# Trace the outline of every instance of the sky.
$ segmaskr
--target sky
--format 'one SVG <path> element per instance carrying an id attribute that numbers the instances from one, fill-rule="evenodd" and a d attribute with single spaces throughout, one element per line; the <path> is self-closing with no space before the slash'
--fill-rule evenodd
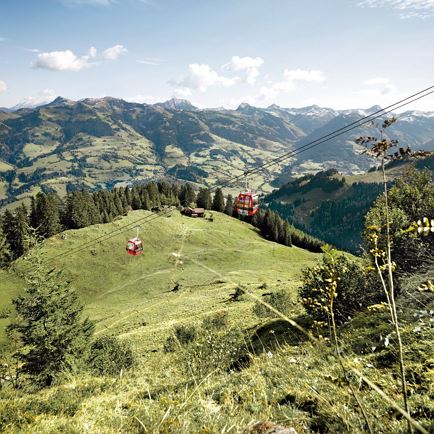
<path id="1" fill-rule="evenodd" d="M 243 102 L 262 107 L 275 104 L 285 107 L 300 107 L 315 104 L 337 109 L 366 108 L 377 104 L 383 107 L 422 89 L 434 84 L 434 0 L 0 0 L 0 107 L 10 107 L 20 103 L 35 104 L 61 96 L 75 100 L 108 96 L 139 102 L 153 103 L 174 97 L 187 99 L 199 107 L 221 107 L 234 108 Z M 434 111 L 434 96 L 432 95 L 407 108 Z"/>

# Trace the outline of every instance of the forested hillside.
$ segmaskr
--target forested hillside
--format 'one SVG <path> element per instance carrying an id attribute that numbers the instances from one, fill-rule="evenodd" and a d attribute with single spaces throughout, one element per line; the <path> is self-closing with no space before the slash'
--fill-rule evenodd
<path id="1" fill-rule="evenodd" d="M 78 229 L 101 223 L 108 223 L 128 214 L 129 211 L 142 209 L 155 212 L 155 218 L 167 216 L 174 209 L 181 209 L 188 206 L 197 206 L 209 210 L 224 212 L 231 217 L 239 218 L 234 206 L 234 200 L 230 194 L 225 198 L 221 189 L 217 189 L 213 196 L 208 189 L 202 188 L 197 191 L 189 184 L 170 183 L 165 180 L 138 185 L 131 188 L 115 188 L 111 190 L 102 189 L 92 193 L 82 190 L 70 192 L 63 200 L 55 193 L 39 193 L 31 199 L 30 210 L 23 203 L 14 211 L 6 210 L 0 217 L 0 264 L 6 265 L 25 254 L 30 248 L 28 237 L 34 235 L 47 238 L 68 229 Z M 257 214 L 251 222 L 269 240 L 288 246 L 293 245 L 320 253 L 323 242 L 295 228 L 275 213 L 267 210 Z"/>
<path id="2" fill-rule="evenodd" d="M 336 170 L 330 170 L 299 178 L 284 185 L 266 197 L 267 205 L 297 227 L 339 248 L 359 254 L 362 246 L 362 235 L 364 224 L 364 217 L 383 190 L 381 172 L 375 167 L 367 173 L 353 176 L 344 176 Z M 394 162 L 388 165 L 386 172 L 390 185 L 412 167 L 430 170 L 434 178 L 434 155 L 419 160 Z"/>

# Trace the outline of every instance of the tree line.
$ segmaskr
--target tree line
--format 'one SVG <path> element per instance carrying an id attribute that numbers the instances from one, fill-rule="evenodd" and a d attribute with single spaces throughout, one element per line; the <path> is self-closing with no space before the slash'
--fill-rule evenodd
<path id="1" fill-rule="evenodd" d="M 27 241 L 31 227 L 39 237 L 47 238 L 66 230 L 83 228 L 91 225 L 111 222 L 120 216 L 126 215 L 129 210 L 158 210 L 163 206 L 174 206 L 178 207 L 195 206 L 224 213 L 238 218 L 235 208 L 235 198 L 230 194 L 225 197 L 223 191 L 218 187 L 212 195 L 208 188 L 200 188 L 196 191 L 190 183 L 181 184 L 161 181 L 111 189 L 103 189 L 92 192 L 81 190 L 69 192 L 63 200 L 55 193 L 39 193 L 31 199 L 30 207 L 22 204 L 13 211 L 7 209 L 0 217 L 0 265 L 4 266 L 21 256 L 29 249 Z M 288 246 L 294 245 L 313 251 L 320 251 L 322 242 L 296 229 L 275 212 L 267 209 L 259 212 L 250 222 L 259 229 L 265 238 Z"/>

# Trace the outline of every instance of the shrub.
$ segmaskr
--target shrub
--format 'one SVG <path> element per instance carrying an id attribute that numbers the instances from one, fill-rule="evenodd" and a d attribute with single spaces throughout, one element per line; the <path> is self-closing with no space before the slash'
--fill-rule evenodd
<path id="1" fill-rule="evenodd" d="M 192 326 L 179 325 L 174 328 L 173 332 L 167 339 L 165 343 L 163 348 L 164 352 L 172 352 L 176 351 L 177 347 L 185 345 L 195 340 L 197 334 L 196 327 Z"/>
<path id="2" fill-rule="evenodd" d="M 195 327 L 193 326 L 188 326 L 180 325 L 175 327 L 174 332 L 175 335 L 178 341 L 183 345 L 185 345 L 191 342 L 196 338 L 197 332 Z"/>
<path id="3" fill-rule="evenodd" d="M 202 325 L 203 328 L 209 330 L 218 330 L 222 329 L 228 325 L 228 315 L 227 311 L 223 310 L 220 311 L 208 316 L 203 320 Z"/>
<path id="4" fill-rule="evenodd" d="M 122 370 L 126 370 L 132 367 L 135 362 L 134 354 L 128 342 L 122 341 L 115 337 L 104 336 L 95 340 L 90 347 L 90 352 L 88 358 L 88 364 L 93 372 L 99 375 L 118 375 Z"/>
<path id="5" fill-rule="evenodd" d="M 434 214 L 434 184 L 430 170 L 420 171 L 410 168 L 396 183 L 389 191 L 389 215 L 391 246 L 391 254 L 396 264 L 397 275 L 401 277 L 406 273 L 413 273 L 425 265 L 430 265 L 434 252 L 434 237 L 420 237 L 415 233 L 408 230 L 412 223 L 416 222 L 426 216 Z M 367 214 L 365 222 L 365 232 L 364 236 L 367 250 L 374 249 L 374 244 L 370 236 L 372 226 L 378 229 L 378 246 L 381 250 L 386 251 L 386 213 L 384 196 L 380 196 Z"/>
<path id="6" fill-rule="evenodd" d="M 322 264 L 303 270 L 302 280 L 303 285 L 300 289 L 299 294 L 301 301 L 307 312 L 315 321 L 322 322 L 328 321 L 330 302 L 330 284 L 336 282 L 336 287 L 333 296 L 333 309 L 336 322 L 342 323 L 348 320 L 356 313 L 371 305 L 381 302 L 384 298 L 382 289 L 380 288 L 378 276 L 370 269 L 334 250 L 329 250 L 324 254 Z"/>
<path id="7" fill-rule="evenodd" d="M 263 298 L 265 302 L 273 307 L 283 314 L 287 314 L 291 308 L 293 304 L 293 300 L 291 295 L 288 291 L 282 290 L 278 290 L 278 291 L 268 294 Z M 253 307 L 253 313 L 261 318 L 268 317 L 277 317 L 278 315 L 258 300 Z"/>
<path id="8" fill-rule="evenodd" d="M 232 301 L 241 301 L 246 292 L 241 286 L 237 286 L 234 290 L 234 291 L 230 296 L 229 300 Z"/>

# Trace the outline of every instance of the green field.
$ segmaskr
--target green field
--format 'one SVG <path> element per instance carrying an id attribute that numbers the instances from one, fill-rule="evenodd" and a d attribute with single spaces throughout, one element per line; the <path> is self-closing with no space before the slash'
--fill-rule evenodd
<path id="1" fill-rule="evenodd" d="M 140 236 L 144 242 L 145 254 L 135 257 L 126 254 L 125 247 L 127 239 L 135 235 L 134 222 L 152 215 L 145 211 L 135 211 L 113 223 L 64 232 L 46 241 L 44 251 L 50 263 L 63 269 L 66 277 L 78 290 L 87 314 L 96 323 L 96 336 L 109 335 L 118 337 L 132 346 L 136 359 L 134 368 L 115 377 L 97 377 L 86 373 L 66 374 L 51 388 L 31 393 L 21 390 L 0 390 L 0 431 L 12 433 L 119 433 L 132 432 L 197 433 L 238 433 L 255 421 L 268 421 L 295 428 L 298 433 L 323 432 L 365 433 L 364 423 L 358 408 L 346 386 L 333 348 L 321 339 L 312 344 L 281 318 L 271 319 L 258 318 L 252 311 L 255 300 L 276 289 L 288 290 L 292 300 L 289 317 L 301 324 L 308 324 L 296 296 L 303 268 L 317 263 L 321 255 L 267 241 L 250 225 L 216 212 L 212 213 L 212 219 L 191 219 L 174 210 L 170 217 L 162 217 L 142 226 Z M 394 370 L 393 349 L 385 347 L 379 337 L 391 332 L 387 314 L 374 312 L 361 315 L 340 331 L 348 368 L 359 369 L 399 403 L 399 389 Z M 434 388 L 433 352 L 429 335 L 414 331 L 412 310 L 408 315 L 404 336 L 409 374 L 412 384 L 411 405 L 418 419 L 427 424 L 434 409 L 431 398 Z M 224 310 L 229 323 L 221 333 L 220 347 L 191 345 L 174 353 L 164 351 L 164 344 L 176 325 L 195 326 L 200 332 L 205 318 Z M 396 416 L 392 407 L 359 382 L 359 399 L 369 412 L 375 432 L 406 433 L 405 419 Z M 1 273 L 2 309 L 8 308 L 8 303 L 25 285 L 16 274 L 25 270 L 25 264 L 19 261 L 11 273 Z M 248 349 L 248 359 L 234 371 L 205 369 L 214 358 L 243 348 Z M 95 239 L 130 223 L 133 228 L 99 244 Z M 230 301 L 231 295 L 239 285 L 247 291 L 238 302 Z M 247 340 L 232 344 L 232 332 L 242 332 Z M 190 358 L 200 365 L 197 371 L 186 370 L 186 362 Z M 85 244 L 90 244 L 79 252 L 58 257 Z M 433 303 L 429 297 L 415 299 L 418 303 Z M 177 292 L 171 291 L 177 283 L 181 286 Z M 422 308 L 414 302 L 417 313 Z"/>
<path id="2" fill-rule="evenodd" d="M 213 213 L 213 221 L 183 217 L 176 211 L 169 217 L 161 217 L 141 227 L 141 237 L 144 242 L 144 254 L 136 257 L 126 254 L 125 247 L 128 237 L 135 237 L 135 226 L 103 243 L 92 243 L 93 239 L 153 214 L 145 211 L 135 211 L 111 224 L 97 225 L 79 230 L 71 230 L 48 239 L 44 249 L 47 257 L 54 265 L 63 269 L 67 278 L 73 282 L 86 306 L 86 313 L 97 323 L 97 334 L 107 329 L 121 336 L 126 333 L 133 334 L 138 337 L 149 336 L 157 340 L 163 337 L 172 324 L 194 317 L 200 317 L 221 308 L 224 301 L 239 283 L 253 288 L 264 282 L 273 286 L 288 285 L 295 290 L 299 284 L 300 269 L 310 265 L 320 256 L 295 247 L 290 248 L 264 240 L 252 226 L 219 213 Z M 58 255 L 90 242 L 84 251 L 57 259 Z M 170 292 L 178 281 L 183 289 L 176 293 Z M 10 289 L 2 300 L 4 304 L 14 291 Z M 20 287 L 16 278 L 13 287 Z M 140 325 L 145 321 L 146 327 Z"/>

